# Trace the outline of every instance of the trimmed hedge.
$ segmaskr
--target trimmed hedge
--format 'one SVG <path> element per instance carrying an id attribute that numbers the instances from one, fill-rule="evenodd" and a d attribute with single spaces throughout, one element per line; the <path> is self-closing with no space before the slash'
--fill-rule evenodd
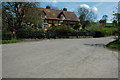
<path id="1" fill-rule="evenodd" d="M 2 31 L 2 40 L 11 40 L 13 36 L 11 31 Z"/>
<path id="2" fill-rule="evenodd" d="M 92 32 L 95 34 L 92 36 L 97 38 L 98 37 L 104 37 L 105 35 L 105 33 L 100 31 L 96 31 Z"/>
<path id="3" fill-rule="evenodd" d="M 36 31 L 38 30 L 33 31 L 22 29 L 23 30 L 18 30 L 16 34 L 17 39 L 26 39 L 31 38 L 31 39 L 35 38 L 42 39 L 40 38 L 45 38 L 45 33 L 42 31 Z"/>

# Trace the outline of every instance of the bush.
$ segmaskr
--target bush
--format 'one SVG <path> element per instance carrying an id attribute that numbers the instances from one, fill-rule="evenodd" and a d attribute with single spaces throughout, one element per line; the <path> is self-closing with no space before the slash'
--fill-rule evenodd
<path id="1" fill-rule="evenodd" d="M 58 26 L 54 27 L 56 26 L 50 28 L 49 30 L 51 34 L 51 36 L 56 37 L 56 36 L 60 38 L 65 38 L 69 37 L 70 34 L 75 32 L 77 30 L 75 30 L 69 26 L 63 24 L 63 25 Z"/>
<path id="2" fill-rule="evenodd" d="M 10 31 L 2 31 L 2 40 L 11 40 L 12 38 L 12 32 Z"/>
<path id="3" fill-rule="evenodd" d="M 38 31 L 18 31 L 17 34 L 17 38 L 32 38 L 30 39 L 35 38 L 39 38 L 37 39 L 45 38 L 44 32 Z"/>
<path id="4" fill-rule="evenodd" d="M 44 38 L 45 38 L 45 33 L 42 31 L 34 31 L 35 35 L 35 37 L 39 39 Z"/>
<path id="5" fill-rule="evenodd" d="M 78 31 L 77 34 L 79 36 L 93 36 L 91 32 L 92 31 L 89 31 L 85 29 L 82 29 Z"/>
<path id="6" fill-rule="evenodd" d="M 93 37 L 104 37 L 105 35 L 105 33 L 100 31 L 94 31 L 94 33 Z"/>
<path id="7" fill-rule="evenodd" d="M 24 28 L 19 30 L 18 29 L 16 36 L 18 39 L 23 39 L 26 38 L 24 39 L 32 38 L 30 39 L 35 38 L 39 38 L 37 39 L 45 38 L 45 35 L 43 31 L 44 30 L 32 28 Z"/>
<path id="8" fill-rule="evenodd" d="M 101 27 L 99 23 L 91 23 L 85 28 L 88 30 L 96 33 L 99 33 L 103 36 L 111 36 L 116 34 L 114 34 L 117 30 L 117 28 L 116 27 L 112 27 L 112 23 L 106 23 L 106 26 L 105 27 Z M 96 32 L 96 31 L 97 31 L 98 32 Z"/>
<path id="9" fill-rule="evenodd" d="M 27 38 L 29 38 L 30 34 L 30 31 L 29 30 L 21 29 L 17 31 L 16 36 L 18 39 Z"/>

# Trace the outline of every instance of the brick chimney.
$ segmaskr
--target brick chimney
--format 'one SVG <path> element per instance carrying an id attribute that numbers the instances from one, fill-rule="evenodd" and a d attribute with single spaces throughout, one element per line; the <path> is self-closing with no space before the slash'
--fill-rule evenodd
<path id="1" fill-rule="evenodd" d="M 50 6 L 46 6 L 46 9 L 51 9 L 51 7 Z"/>
<path id="2" fill-rule="evenodd" d="M 63 8 L 63 11 L 67 11 L 67 8 Z"/>

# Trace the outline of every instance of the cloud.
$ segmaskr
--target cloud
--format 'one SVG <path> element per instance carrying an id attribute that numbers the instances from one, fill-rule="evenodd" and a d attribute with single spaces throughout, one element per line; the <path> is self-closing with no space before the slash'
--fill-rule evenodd
<path id="1" fill-rule="evenodd" d="M 99 10 L 95 7 L 92 7 L 91 10 L 93 12 L 97 12 Z"/>
<path id="2" fill-rule="evenodd" d="M 92 6 L 95 7 L 93 6 L 98 7 L 103 6 L 101 5 L 105 2 L 100 2 Z"/>
<path id="3" fill-rule="evenodd" d="M 73 11 L 76 9 L 72 8 L 70 9 Z"/>
<path id="4" fill-rule="evenodd" d="M 52 1 L 55 6 L 57 2 L 57 1 L 58 0 L 54 0 Z"/>
<path id="5" fill-rule="evenodd" d="M 86 4 L 82 4 L 81 6 L 80 4 L 80 8 L 84 8 L 89 10 L 95 13 L 99 10 L 98 9 L 97 7 L 90 7 L 90 6 Z"/>
<path id="6" fill-rule="evenodd" d="M 89 9 L 90 8 L 89 5 L 85 4 L 80 5 L 81 8 L 84 8 Z"/>

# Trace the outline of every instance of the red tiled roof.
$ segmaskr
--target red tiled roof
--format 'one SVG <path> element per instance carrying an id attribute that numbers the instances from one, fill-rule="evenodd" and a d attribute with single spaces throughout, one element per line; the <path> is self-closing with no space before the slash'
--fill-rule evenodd
<path id="1" fill-rule="evenodd" d="M 39 10 L 43 10 L 41 11 L 45 12 L 46 16 L 46 19 L 56 19 L 60 20 L 59 16 L 60 14 L 64 14 L 65 18 L 65 20 L 74 21 L 80 21 L 77 17 L 74 12 L 66 11 L 61 10 L 49 9 L 43 8 L 39 8 Z"/>

